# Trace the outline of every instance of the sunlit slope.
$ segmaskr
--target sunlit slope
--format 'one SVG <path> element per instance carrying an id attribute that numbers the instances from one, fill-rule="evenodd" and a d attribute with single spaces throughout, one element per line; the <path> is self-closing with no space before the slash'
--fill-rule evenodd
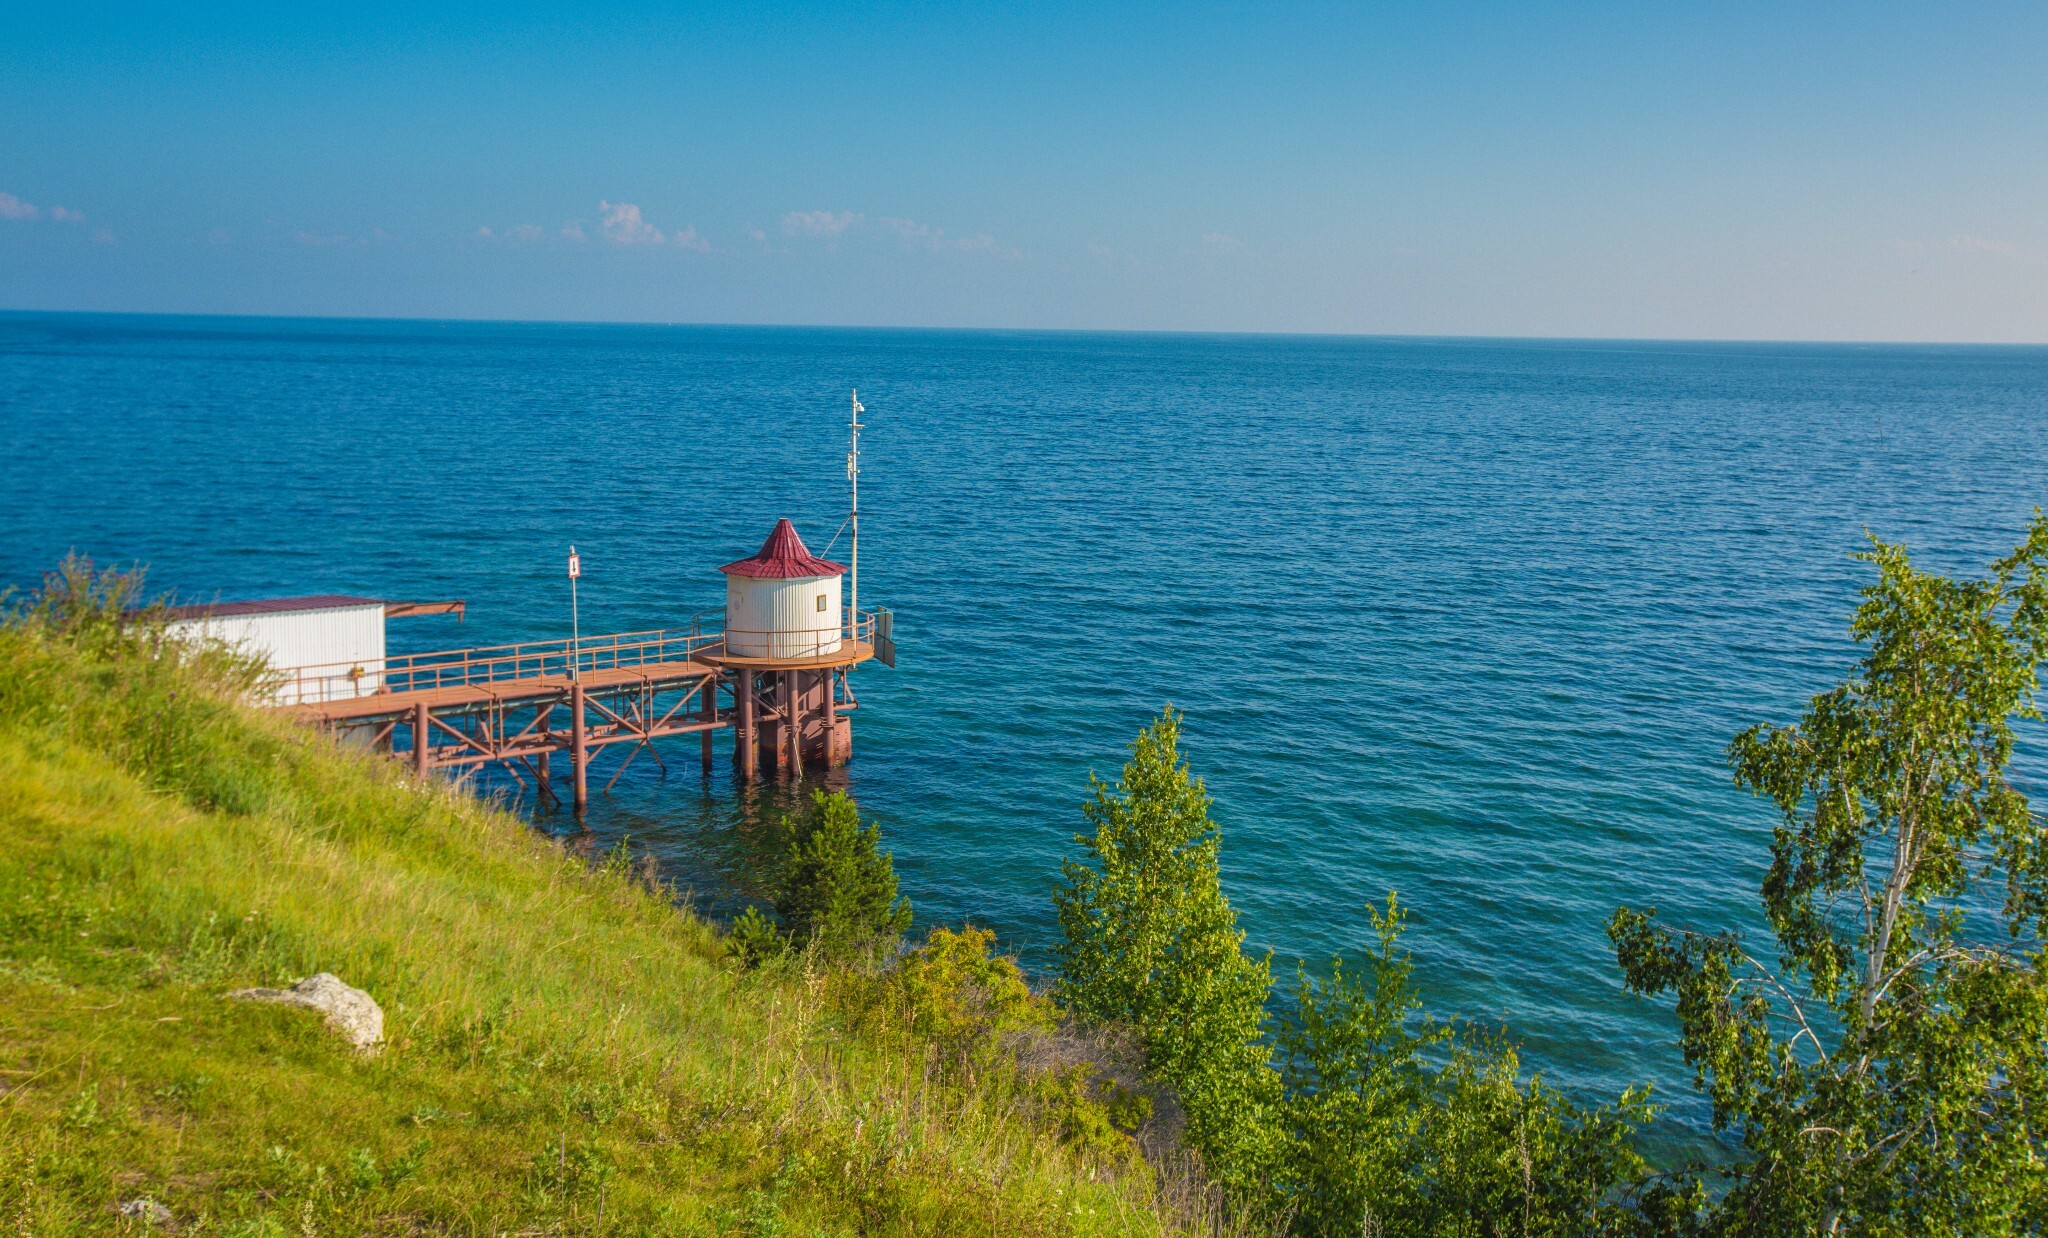
<path id="1" fill-rule="evenodd" d="M 118 1202 L 149 1198 L 207 1232 L 1128 1233 L 1163 1229 L 1135 1181 L 1113 1185 L 1040 1125 L 982 1095 L 927 1084 L 927 1058 L 839 1033 L 809 986 L 733 974 L 713 933 L 620 862 L 591 869 L 505 815 L 226 702 L 218 688 L 233 669 L 183 663 L 102 625 L 69 630 L 18 620 L 0 637 L 0 1217 L 27 1234 L 111 1229 Z M 290 981 L 324 970 L 372 993 L 386 1011 L 387 1050 L 359 1057 L 312 1012 L 224 1000 L 229 989 Z"/>

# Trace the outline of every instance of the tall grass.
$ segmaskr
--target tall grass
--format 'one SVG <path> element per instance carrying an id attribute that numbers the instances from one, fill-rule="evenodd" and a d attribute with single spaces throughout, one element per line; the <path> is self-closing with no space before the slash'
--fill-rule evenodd
<path id="1" fill-rule="evenodd" d="M 28 1235 L 141 1229 L 114 1206 L 145 1197 L 170 1208 L 180 1233 L 1165 1234 L 1188 1224 L 1147 1172 L 1076 1146 L 1015 1091 L 946 1071 L 939 1049 L 902 1030 L 881 1036 L 850 1026 L 817 972 L 736 973 L 718 935 L 618 856 L 594 867 L 564 853 L 512 817 L 373 755 L 345 750 L 235 701 L 258 669 L 223 651 L 168 643 L 155 623 L 121 613 L 137 601 L 134 581 L 71 563 L 0 626 L 0 1227 Z M 387 1051 L 359 1057 L 307 1011 L 221 1000 L 231 988 L 290 982 L 322 969 L 371 992 L 386 1009 Z"/>

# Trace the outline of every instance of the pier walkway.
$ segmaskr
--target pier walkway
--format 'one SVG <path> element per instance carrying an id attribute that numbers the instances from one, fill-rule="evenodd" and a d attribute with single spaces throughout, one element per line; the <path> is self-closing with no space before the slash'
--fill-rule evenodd
<path id="1" fill-rule="evenodd" d="M 361 664 L 304 666 L 278 670 L 266 686 L 267 699 L 277 711 L 358 744 L 408 757 L 421 776 L 436 768 L 457 768 L 463 777 L 494 763 L 549 802 L 560 802 L 551 777 L 551 756 L 567 755 L 576 808 L 586 805 L 589 767 L 601 749 L 630 744 L 605 790 L 643 750 L 666 769 L 653 740 L 698 734 L 703 773 L 712 771 L 714 732 L 738 727 L 736 750 L 742 777 L 752 779 L 764 757 L 786 776 L 801 776 L 808 749 L 836 765 L 833 735 L 841 715 L 857 706 L 845 672 L 875 655 L 876 617 L 863 612 L 831 641 L 798 657 L 767 659 L 724 655 L 724 632 L 698 617 L 687 631 L 655 631 L 393 656 Z M 879 622 L 885 649 L 889 624 Z"/>

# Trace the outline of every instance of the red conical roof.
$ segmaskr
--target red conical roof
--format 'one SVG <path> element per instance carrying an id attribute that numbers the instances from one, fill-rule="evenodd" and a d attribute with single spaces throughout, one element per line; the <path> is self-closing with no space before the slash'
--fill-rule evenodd
<path id="1" fill-rule="evenodd" d="M 778 522 L 755 556 L 724 565 L 720 570 L 727 574 L 759 579 L 790 579 L 844 574 L 848 569 L 844 565 L 816 557 L 808 551 L 787 518 Z"/>

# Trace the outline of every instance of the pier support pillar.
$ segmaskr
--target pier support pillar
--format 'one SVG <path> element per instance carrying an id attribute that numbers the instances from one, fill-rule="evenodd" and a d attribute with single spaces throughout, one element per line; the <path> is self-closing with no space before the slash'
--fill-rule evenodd
<path id="1" fill-rule="evenodd" d="M 413 757 L 417 776 L 424 779 L 430 769 L 430 712 L 428 704 L 423 701 L 415 703 L 413 722 Z"/>
<path id="2" fill-rule="evenodd" d="M 841 765 L 837 755 L 837 737 L 838 717 L 836 703 L 836 672 L 828 668 L 820 672 L 822 680 L 823 764 L 828 771 Z"/>
<path id="3" fill-rule="evenodd" d="M 703 680 L 701 688 L 702 695 L 700 714 L 702 721 L 708 725 L 716 721 L 716 706 L 719 677 L 713 676 Z M 704 777 L 709 778 L 713 768 L 713 733 L 709 728 L 701 732 L 701 769 Z"/>
<path id="4" fill-rule="evenodd" d="M 582 814 L 587 807 L 587 758 L 585 708 L 585 695 L 583 686 L 579 682 L 571 685 L 571 742 L 570 751 L 573 774 L 573 806 L 576 813 Z"/>
<path id="5" fill-rule="evenodd" d="M 759 772 L 756 730 L 757 717 L 754 678 L 752 670 L 741 668 L 733 672 L 733 689 L 738 716 L 735 755 L 739 777 L 743 783 L 750 784 L 757 781 Z"/>
<path id="6" fill-rule="evenodd" d="M 800 726 L 798 717 L 794 680 L 796 672 L 783 671 L 777 673 L 778 709 L 782 718 L 778 733 L 778 771 L 783 782 L 802 777 L 799 759 L 800 747 Z"/>
<path id="7" fill-rule="evenodd" d="M 850 719 L 839 713 L 836 698 L 839 676 L 838 671 L 828 668 L 822 672 L 822 711 L 823 724 L 821 742 L 819 746 L 820 758 L 827 769 L 841 768 L 847 763 L 850 753 Z"/>

